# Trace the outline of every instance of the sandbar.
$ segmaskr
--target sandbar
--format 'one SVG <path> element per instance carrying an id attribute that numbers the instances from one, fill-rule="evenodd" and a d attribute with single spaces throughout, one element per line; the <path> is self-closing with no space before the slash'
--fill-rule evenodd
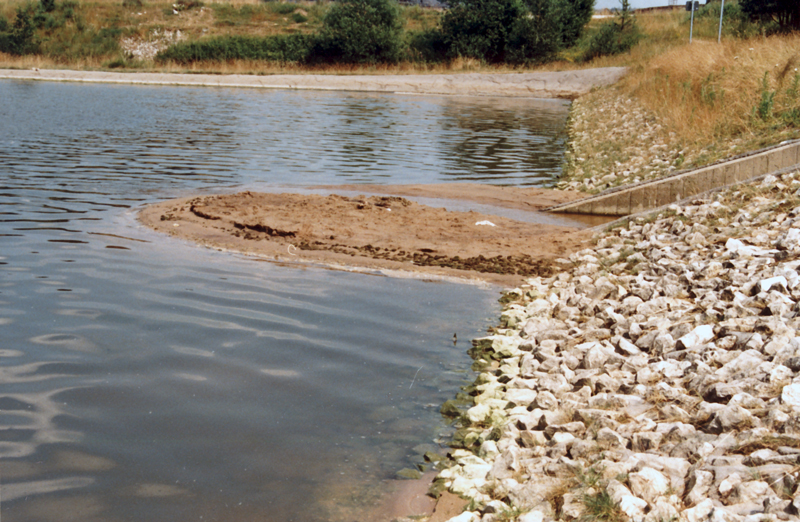
<path id="1" fill-rule="evenodd" d="M 398 195 L 347 196 L 334 193 L 328 194 L 265 193 L 245 191 L 237 193 L 180 198 L 150 205 L 140 211 L 139 218 L 142 223 L 158 231 L 216 249 L 254 255 L 273 262 L 311 264 L 338 269 L 427 278 L 517 285 L 526 277 L 551 274 L 555 270 L 554 261 L 584 247 L 592 233 L 577 228 L 519 221 L 504 217 L 476 212 L 458 212 L 421 204 Z M 474 192 L 484 192 L 494 205 L 516 208 L 522 203 L 509 195 L 514 191 L 531 194 L 527 210 L 542 208 L 579 195 L 542 189 L 510 189 L 463 184 L 450 190 L 435 186 L 427 193 L 422 185 L 395 189 L 429 197 L 444 190 L 448 198 L 478 199 Z M 345 186 L 341 191 L 345 192 L 355 187 Z"/>

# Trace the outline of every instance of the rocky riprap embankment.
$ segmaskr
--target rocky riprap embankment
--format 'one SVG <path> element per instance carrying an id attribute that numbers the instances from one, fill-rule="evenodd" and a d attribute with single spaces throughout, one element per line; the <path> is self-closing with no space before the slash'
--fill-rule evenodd
<path id="1" fill-rule="evenodd" d="M 727 140 L 724 150 L 707 150 L 694 144 L 686 144 L 682 138 L 674 132 L 667 132 L 658 121 L 656 117 L 633 99 L 620 95 L 613 88 L 598 90 L 574 101 L 570 111 L 569 140 L 566 152 L 566 165 L 557 188 L 595 193 L 612 187 L 655 179 L 686 168 L 706 164 L 719 157 L 733 156 L 743 149 L 744 140 L 740 138 Z"/>
<path id="2" fill-rule="evenodd" d="M 174 31 L 165 29 L 164 30 L 154 29 L 145 37 L 134 36 L 121 38 L 120 45 L 126 56 L 135 60 L 153 60 L 158 53 L 172 45 L 184 39 L 184 36 L 179 29 Z"/>
<path id="3" fill-rule="evenodd" d="M 550 278 L 535 278 L 506 294 L 500 329 L 472 343 L 479 376 L 467 390 L 471 403 L 457 410 L 453 401 L 445 404 L 443 412 L 459 417 L 460 428 L 434 485 L 473 500 L 469 509 L 451 521 L 473 522 L 565 520 L 726 522 L 800 520 L 800 316 L 800 172 L 731 190 L 664 211 L 651 219 L 640 218 L 600 236 L 595 247 L 572 255 L 560 273 Z"/>

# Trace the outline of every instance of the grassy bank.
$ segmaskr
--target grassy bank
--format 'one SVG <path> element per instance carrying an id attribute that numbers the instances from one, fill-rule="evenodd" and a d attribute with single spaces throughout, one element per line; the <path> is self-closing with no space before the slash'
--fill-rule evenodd
<path id="1" fill-rule="evenodd" d="M 721 44 L 711 40 L 697 40 L 692 44 L 674 45 L 657 52 L 642 47 L 636 51 L 653 55 L 646 59 L 630 61 L 631 73 L 616 86 L 592 93 L 574 103 L 570 126 L 570 148 L 561 187 L 596 192 L 613 186 L 656 178 L 678 170 L 705 165 L 720 159 L 800 137 L 800 34 L 724 39 Z"/>

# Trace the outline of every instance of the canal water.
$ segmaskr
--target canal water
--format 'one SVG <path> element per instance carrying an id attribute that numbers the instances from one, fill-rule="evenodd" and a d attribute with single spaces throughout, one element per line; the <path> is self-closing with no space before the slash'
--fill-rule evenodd
<path id="1" fill-rule="evenodd" d="M 144 204 L 178 196 L 242 189 L 278 189 L 340 183 L 414 183 L 464 181 L 513 185 L 543 185 L 559 174 L 567 104 L 556 101 L 366 95 L 362 94 L 0 81 L 0 107 L 0 514 L 4 522 L 23 521 L 369 521 L 384 484 L 400 469 L 422 463 L 419 454 L 445 441 L 448 429 L 437 409 L 469 380 L 468 339 L 481 335 L 496 319 L 498 289 L 273 265 L 168 239 L 139 226 L 134 213 Z"/>

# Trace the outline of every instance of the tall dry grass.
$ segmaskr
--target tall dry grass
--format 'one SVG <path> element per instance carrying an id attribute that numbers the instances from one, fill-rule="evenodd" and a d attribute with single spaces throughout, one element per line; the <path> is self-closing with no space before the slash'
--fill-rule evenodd
<path id="1" fill-rule="evenodd" d="M 275 62 L 236 60 L 220 62 L 203 62 L 186 65 L 169 63 L 146 69 L 158 72 L 177 73 L 252 74 L 317 74 L 340 75 L 382 75 L 405 74 L 444 74 L 470 72 L 493 73 L 512 73 L 520 70 L 512 66 L 484 64 L 478 60 L 461 58 L 449 62 L 435 63 L 424 63 L 404 61 L 394 64 L 377 64 L 369 65 L 347 64 L 331 64 L 309 65 L 283 64 Z M 4 56 L 0 53 L 0 63 Z"/>
<path id="2" fill-rule="evenodd" d="M 640 67 L 634 69 L 623 82 L 622 89 L 656 115 L 660 121 L 687 141 L 704 141 L 732 136 L 755 135 L 777 125 L 781 117 L 800 107 L 796 90 L 800 63 L 800 34 L 742 40 L 728 39 L 719 44 L 714 41 L 698 41 L 676 46 L 654 57 Z M 771 107 L 764 107 L 765 97 L 772 97 Z"/>

